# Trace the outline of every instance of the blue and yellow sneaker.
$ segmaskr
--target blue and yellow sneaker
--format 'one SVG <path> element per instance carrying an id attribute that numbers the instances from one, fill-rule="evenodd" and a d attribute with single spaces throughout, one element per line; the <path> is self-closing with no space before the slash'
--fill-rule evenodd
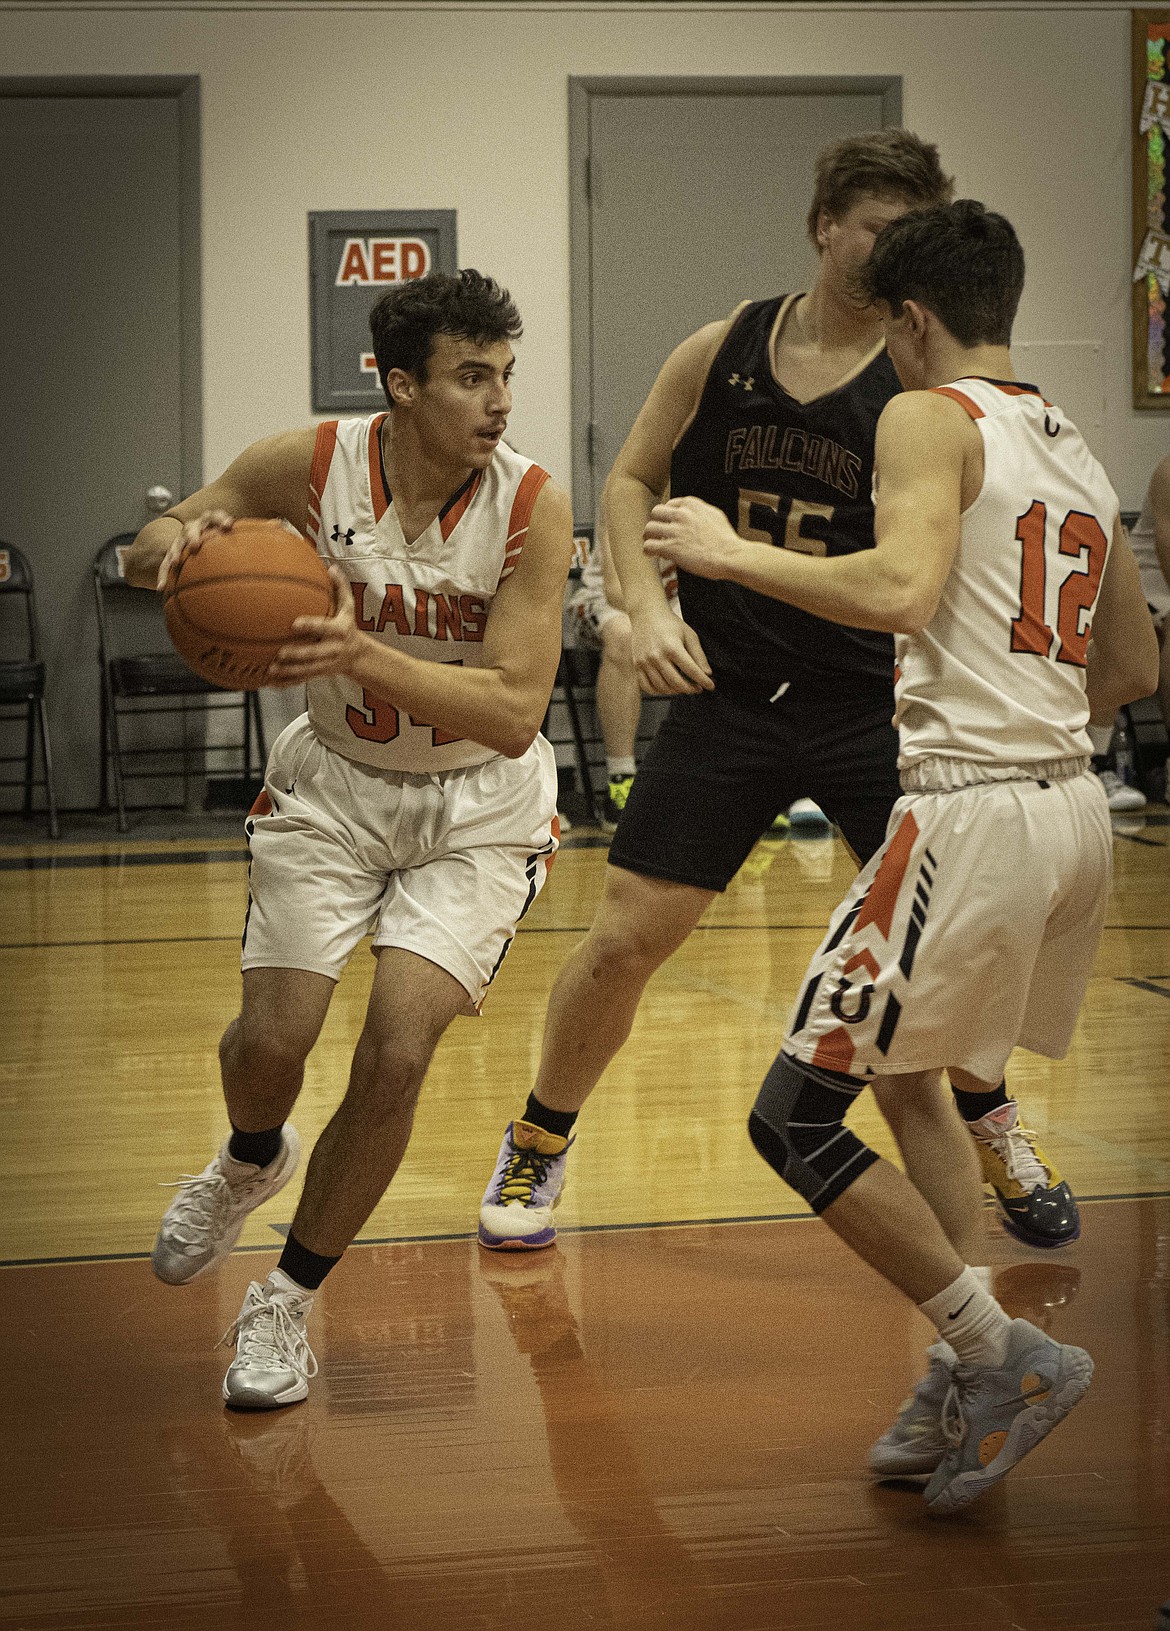
<path id="1" fill-rule="evenodd" d="M 1036 1132 L 1019 1125 L 1018 1106 L 1014 1100 L 967 1125 L 975 1141 L 984 1182 L 992 1188 L 1000 1210 L 1002 1223 L 1008 1232 L 1029 1246 L 1056 1248 L 1069 1244 L 1080 1236 L 1080 1213 L 1067 1183 L 1038 1146 Z"/>
<path id="2" fill-rule="evenodd" d="M 494 1173 L 481 1202 L 478 1231 L 479 1244 L 494 1250 L 532 1250 L 552 1245 L 557 1236 L 551 1215 L 563 1188 L 568 1149 L 575 1140 L 555 1135 L 518 1118 L 506 1129 Z"/>

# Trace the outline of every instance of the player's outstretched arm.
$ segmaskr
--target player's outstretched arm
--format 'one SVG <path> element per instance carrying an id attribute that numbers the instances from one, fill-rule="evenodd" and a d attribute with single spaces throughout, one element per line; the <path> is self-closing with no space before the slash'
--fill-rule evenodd
<path id="1" fill-rule="evenodd" d="M 728 330 L 730 319 L 704 326 L 675 349 L 664 364 L 616 460 L 605 487 L 603 504 L 610 555 L 621 585 L 623 604 L 631 620 L 633 662 L 643 689 L 654 694 L 690 693 L 712 688 L 709 665 L 696 634 L 670 610 L 658 570 L 642 553 L 643 533 L 651 511 L 668 490 L 672 450 L 694 414 L 713 358 Z"/>
<path id="2" fill-rule="evenodd" d="M 917 391 L 894 398 L 884 410 L 878 425 L 875 465 L 879 473 L 874 549 L 835 557 L 815 557 L 738 537 L 721 511 L 693 497 L 673 499 L 655 507 L 646 528 L 646 554 L 671 559 L 687 571 L 708 577 L 729 579 L 827 619 L 860 628 L 897 633 L 915 633 L 932 619 L 958 545 L 965 473 L 982 446 L 962 408 L 945 398 Z"/>
<path id="3" fill-rule="evenodd" d="M 1093 617 L 1087 667 L 1086 686 L 1091 718 L 1112 721 L 1117 709 L 1127 703 L 1151 695 L 1157 688 L 1159 677 L 1159 650 L 1157 634 L 1142 588 L 1139 567 L 1119 520 L 1114 527 L 1114 534 Z"/>
<path id="4" fill-rule="evenodd" d="M 356 626 L 349 584 L 334 567 L 330 572 L 337 596 L 337 611 L 330 618 L 302 618 L 294 625 L 299 643 L 283 648 L 268 675 L 268 683 L 288 685 L 340 673 L 404 711 L 458 737 L 478 742 L 509 757 L 520 757 L 535 739 L 547 709 L 561 653 L 563 596 L 572 552 L 572 513 L 568 497 L 550 481 L 537 496 L 521 555 L 513 573 L 497 590 L 488 615 L 484 638 L 484 666 L 475 668 L 422 660 L 384 645 Z"/>
<path id="5" fill-rule="evenodd" d="M 139 587 L 162 588 L 169 565 L 185 550 L 195 549 L 208 530 L 229 529 L 233 518 L 286 519 L 303 533 L 307 526 L 307 498 L 316 431 L 314 427 L 277 434 L 251 445 L 215 480 L 146 525 L 135 538 L 123 561 L 127 581 Z"/>

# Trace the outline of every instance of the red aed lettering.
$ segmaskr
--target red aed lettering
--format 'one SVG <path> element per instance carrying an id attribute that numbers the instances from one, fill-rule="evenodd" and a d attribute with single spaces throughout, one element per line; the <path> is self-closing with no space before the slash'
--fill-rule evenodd
<path id="1" fill-rule="evenodd" d="M 390 282 L 397 281 L 399 276 L 398 259 L 399 241 L 394 239 L 371 239 L 370 244 L 371 277 L 374 282 Z"/>
<path id="2" fill-rule="evenodd" d="M 415 593 L 416 609 L 416 615 L 414 633 L 421 636 L 429 637 L 429 609 L 430 597 L 429 592 L 418 588 Z"/>
<path id="3" fill-rule="evenodd" d="M 400 244 L 400 274 L 403 280 L 417 278 L 426 274 L 430 268 L 430 254 L 428 246 L 423 242 L 415 240 L 402 240 Z"/>
<path id="4" fill-rule="evenodd" d="M 482 642 L 487 620 L 487 608 L 482 598 L 466 594 L 459 597 L 459 607 L 463 622 L 462 638 L 469 641 Z"/>
<path id="5" fill-rule="evenodd" d="M 390 584 L 386 588 L 382 605 L 376 625 L 377 632 L 381 632 L 389 623 L 393 623 L 399 635 L 408 635 L 412 632 L 405 609 L 403 589 L 400 585 Z"/>
<path id="6" fill-rule="evenodd" d="M 348 238 L 345 243 L 336 279 L 336 285 L 365 284 L 371 280 L 365 256 L 365 242 L 359 238 Z"/>

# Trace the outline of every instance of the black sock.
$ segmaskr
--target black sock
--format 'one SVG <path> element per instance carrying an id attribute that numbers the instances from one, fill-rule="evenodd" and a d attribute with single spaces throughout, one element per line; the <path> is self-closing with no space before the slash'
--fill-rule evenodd
<path id="1" fill-rule="evenodd" d="M 1006 1081 L 1002 1080 L 998 1087 L 985 1093 L 975 1093 L 965 1092 L 952 1086 L 952 1091 L 955 1102 L 961 1116 L 966 1121 L 971 1122 L 979 1119 L 987 1113 L 1003 1107 L 1011 1101 L 1006 1089 Z"/>
<path id="2" fill-rule="evenodd" d="M 277 1158 L 282 1148 L 283 1123 L 275 1128 L 259 1132 L 246 1132 L 234 1127 L 228 1145 L 228 1154 L 235 1160 L 264 1168 Z"/>
<path id="3" fill-rule="evenodd" d="M 327 1256 L 316 1253 L 303 1246 L 290 1231 L 278 1262 L 277 1267 L 298 1285 L 309 1291 L 317 1290 L 332 1268 L 340 1260 L 340 1256 Z"/>
<path id="4" fill-rule="evenodd" d="M 534 1093 L 530 1093 L 522 1117 L 524 1121 L 556 1136 L 568 1138 L 577 1117 L 578 1111 L 560 1112 L 546 1107 L 537 1099 Z"/>

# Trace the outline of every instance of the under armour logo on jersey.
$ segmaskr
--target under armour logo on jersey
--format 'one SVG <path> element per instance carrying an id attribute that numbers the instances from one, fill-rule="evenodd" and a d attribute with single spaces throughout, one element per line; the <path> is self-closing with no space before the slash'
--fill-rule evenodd
<path id="1" fill-rule="evenodd" d="M 737 372 L 735 372 L 729 377 L 728 384 L 732 386 L 742 385 L 744 390 L 748 392 L 752 391 L 754 384 L 754 376 L 750 376 L 745 379 Z"/>
<path id="2" fill-rule="evenodd" d="M 330 536 L 333 542 L 343 541 L 347 546 L 351 545 L 356 535 L 354 528 L 347 529 L 343 535 L 338 524 L 336 523 Z"/>

